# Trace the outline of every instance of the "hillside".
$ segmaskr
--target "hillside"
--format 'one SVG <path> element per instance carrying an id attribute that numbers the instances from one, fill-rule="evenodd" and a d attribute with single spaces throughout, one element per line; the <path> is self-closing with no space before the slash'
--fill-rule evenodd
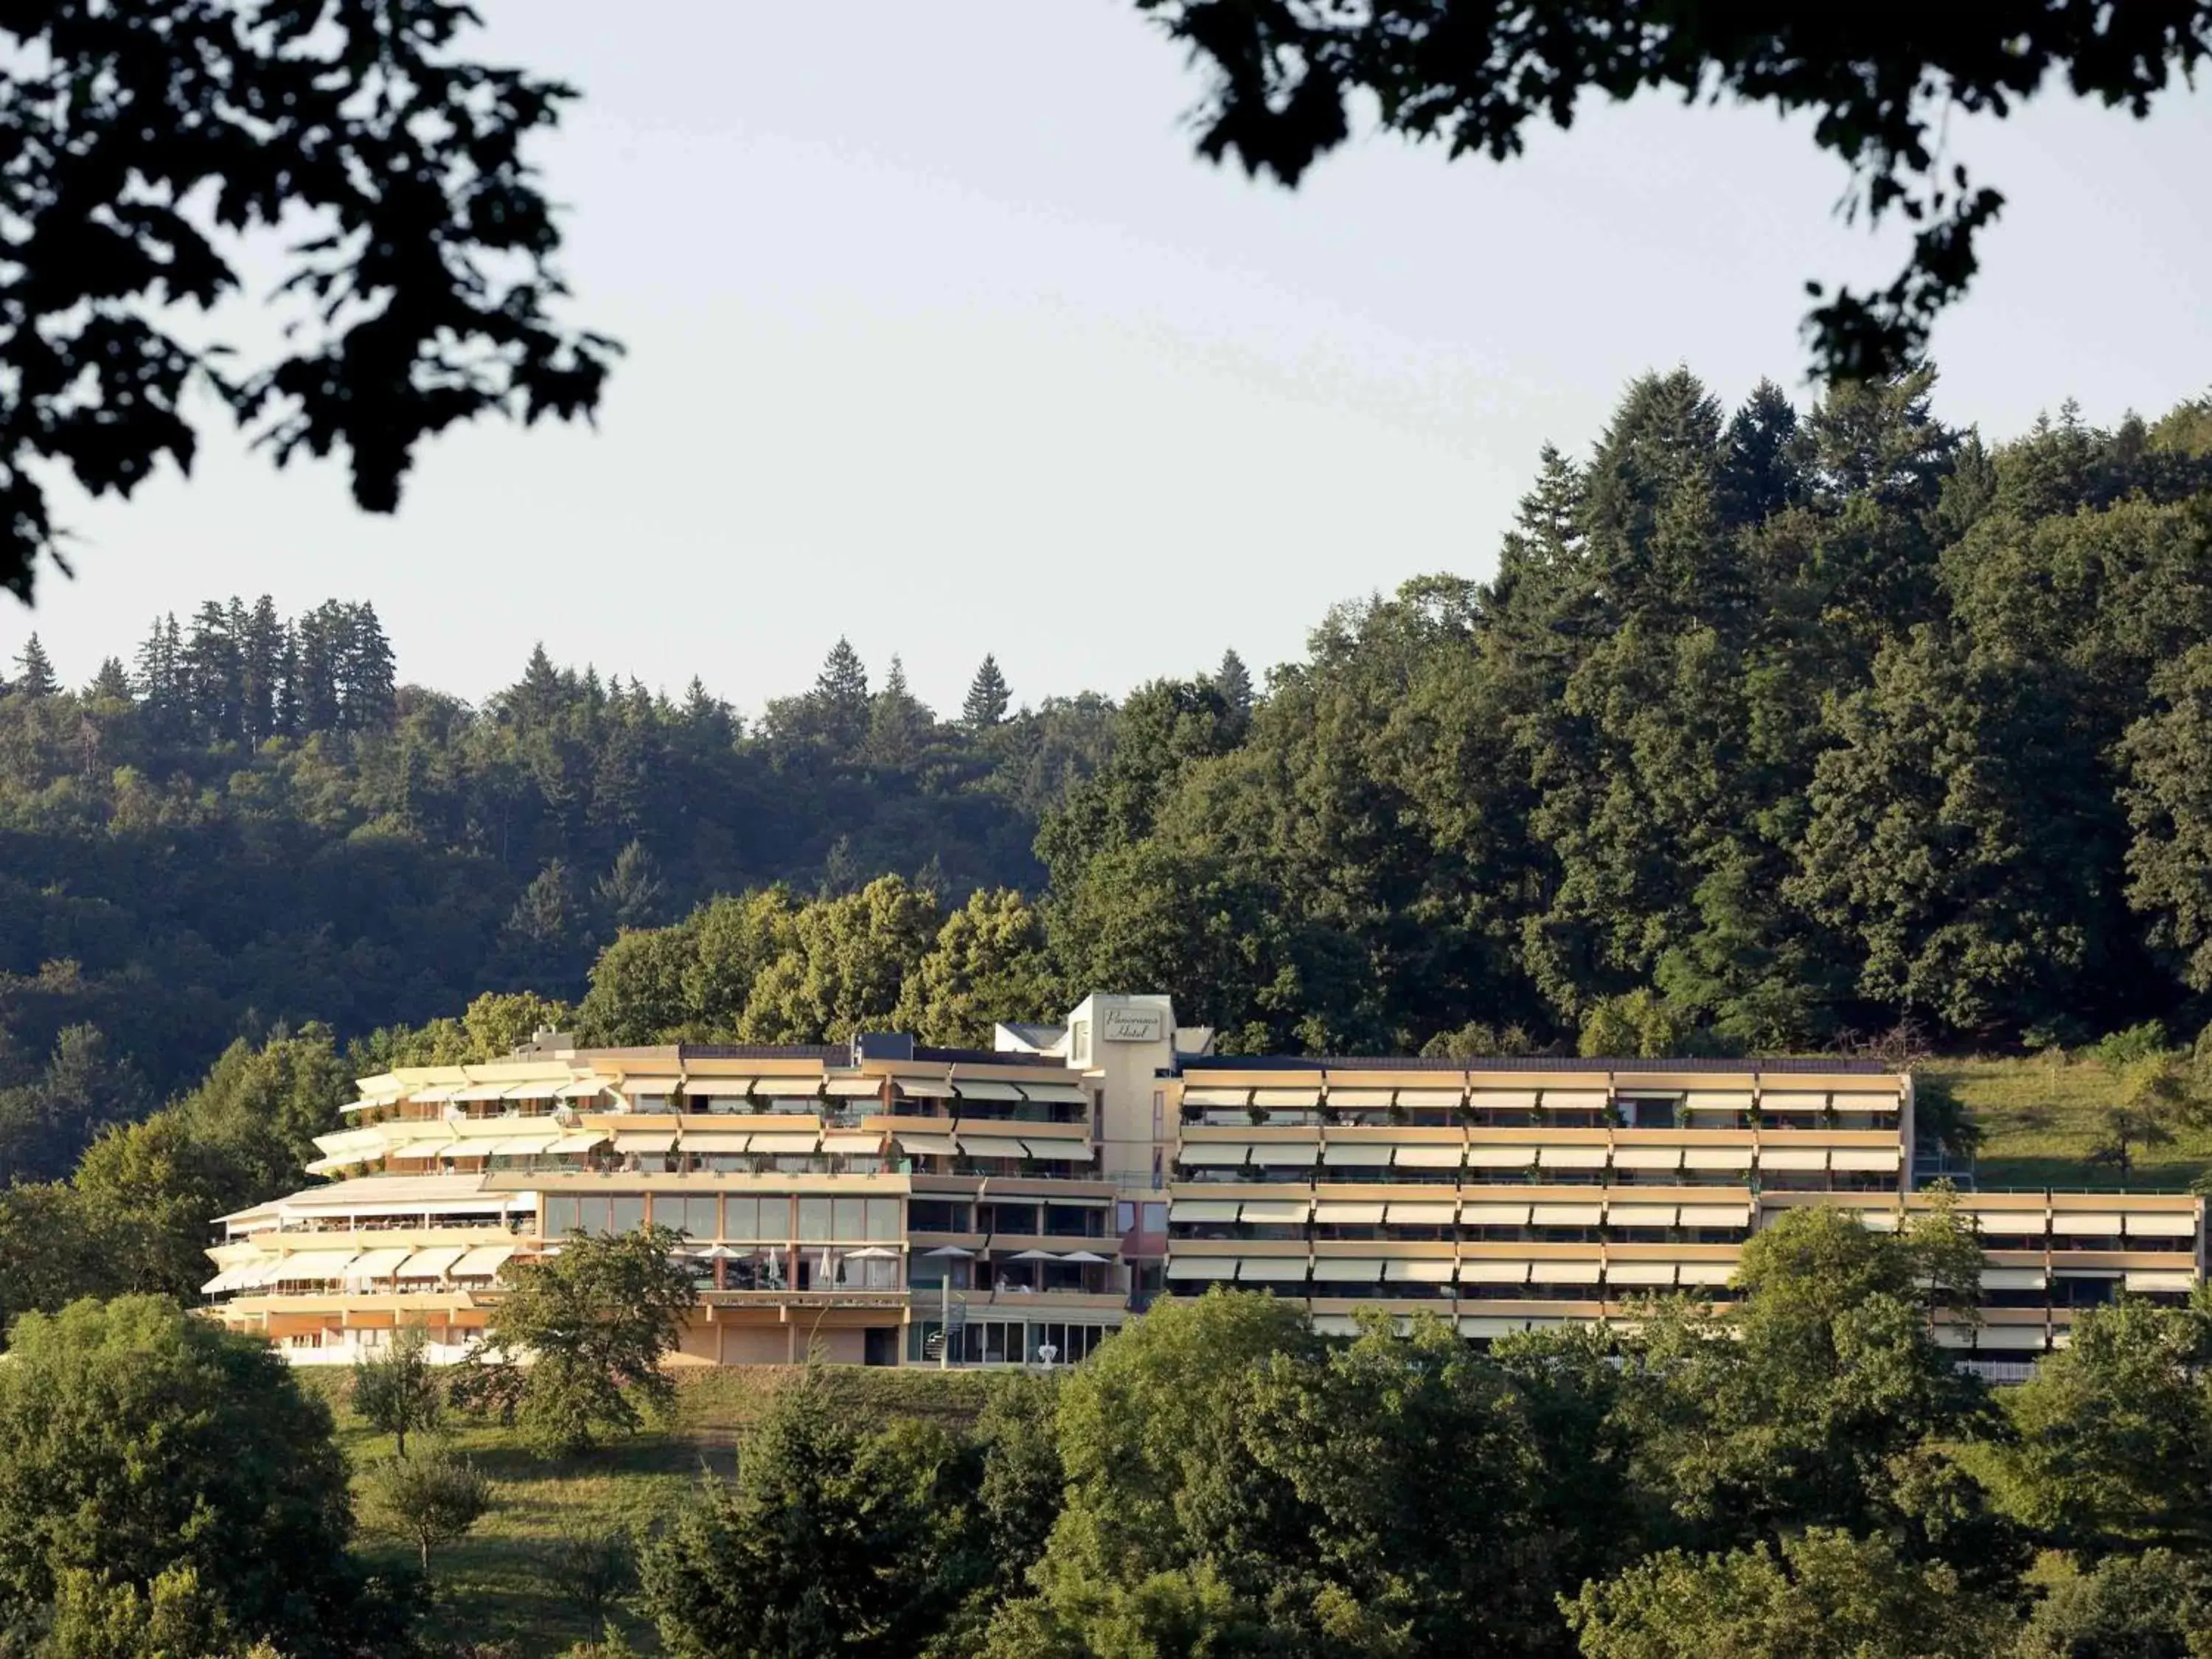
<path id="1" fill-rule="evenodd" d="M 433 1556 L 434 1600 L 425 1635 L 434 1642 L 509 1644 L 525 1659 L 538 1659 L 598 1634 L 562 1595 L 552 1549 L 564 1528 L 626 1534 L 647 1527 L 680 1502 L 700 1480 L 727 1479 L 734 1471 L 738 1443 L 775 1390 L 795 1380 L 789 1370 L 738 1369 L 684 1376 L 677 1414 L 669 1425 L 576 1458 L 544 1460 L 523 1449 L 515 1433 L 493 1425 L 457 1423 L 448 1437 L 497 1483 L 497 1507 L 467 1537 Z M 824 1372 L 836 1400 L 863 1414 L 889 1413 L 966 1423 L 978 1407 L 988 1379 L 976 1373 L 830 1367 Z M 390 1438 L 368 1430 L 344 1404 L 350 1373 L 309 1370 L 299 1374 L 333 1404 L 342 1443 L 356 1469 L 392 1453 Z M 414 1565 L 414 1546 L 369 1529 L 360 1547 L 368 1560 L 396 1569 Z M 659 1647 L 652 1630 L 623 1612 L 615 1620 L 634 1646 L 652 1653 Z"/>
<path id="2" fill-rule="evenodd" d="M 823 1042 L 907 1020 L 951 1034 L 1065 1007 L 1091 989 L 1165 990 L 1230 1053 L 1805 1053 L 1912 1024 L 1939 1054 L 2041 1052 L 2156 1019 L 2183 1038 L 2212 1021 L 2212 408 L 2200 401 L 2104 431 L 2066 416 L 1997 445 L 1935 416 L 1932 371 L 1832 391 L 1802 410 L 1766 384 L 1731 410 L 1680 368 L 1636 380 L 1587 456 L 1546 450 L 1489 580 L 1437 574 L 1334 609 L 1257 691 L 1243 664 L 1023 710 L 987 661 L 957 720 L 921 707 L 894 662 L 878 678 L 841 641 L 814 684 L 746 720 L 696 683 L 678 698 L 535 658 L 482 708 L 401 682 L 368 605 L 327 605 L 286 623 L 267 605 L 210 604 L 72 691 L 28 652 L 0 700 L 0 1180 L 62 1176 L 102 1121 L 144 1115 L 240 1036 L 319 1021 L 362 1058 L 460 1050 L 511 1021 L 421 1034 L 487 996 L 535 993 L 599 1041 Z M 1990 1084 L 1997 1158 L 2047 1158 L 2069 1143 Z"/>
<path id="3" fill-rule="evenodd" d="M 1923 1069 L 1948 1084 L 1984 1134 L 1976 1167 L 1978 1186 L 1985 1190 L 2012 1188 L 2113 1189 L 2124 1185 L 2117 1168 L 2090 1164 L 2087 1157 L 2100 1136 L 2100 1115 L 2121 1099 L 2121 1085 L 2110 1069 L 2091 1060 L 2039 1056 L 1940 1061 Z M 2125 1186 L 2135 1190 L 2185 1191 L 2212 1170 L 2212 1126 L 2177 1128 L 2172 1145 L 2148 1146 L 2136 1152 Z"/>

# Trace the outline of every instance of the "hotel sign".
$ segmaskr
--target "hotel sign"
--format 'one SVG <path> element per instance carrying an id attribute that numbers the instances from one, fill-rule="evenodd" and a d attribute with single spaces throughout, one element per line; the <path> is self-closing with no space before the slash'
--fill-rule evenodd
<path id="1" fill-rule="evenodd" d="M 1100 1041 L 1115 1042 L 1149 1042 L 1160 1041 L 1164 1034 L 1164 1012 L 1156 1009 L 1107 1007 L 1100 1012 L 1098 1035 Z"/>

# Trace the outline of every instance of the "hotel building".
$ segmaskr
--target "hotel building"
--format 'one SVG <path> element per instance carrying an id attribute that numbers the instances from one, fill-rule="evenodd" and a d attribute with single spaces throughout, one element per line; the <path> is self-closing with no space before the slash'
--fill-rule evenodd
<path id="1" fill-rule="evenodd" d="M 1167 997 L 1094 995 L 1058 1025 L 1000 1025 L 993 1050 L 941 1050 L 884 1034 L 834 1047 L 582 1049 L 551 1033 L 497 1064 L 404 1069 L 363 1080 L 344 1129 L 320 1139 L 322 1185 L 220 1218 L 210 1311 L 229 1326 L 267 1334 L 301 1363 L 351 1361 L 404 1323 L 425 1328 L 437 1358 L 459 1358 L 482 1332 L 507 1265 L 556 1250 L 573 1232 L 673 1228 L 702 1294 L 681 1351 L 691 1363 L 1065 1364 L 1078 1360 L 1156 1295 L 1229 1285 L 1299 1299 L 1322 1332 L 1349 1332 L 1360 1309 L 1439 1314 L 1472 1340 L 1568 1322 L 1633 1319 L 1635 1297 L 1669 1291 L 1723 1302 L 1745 1239 L 1791 1207 L 1834 1206 L 1887 1230 L 1933 1200 L 1912 1188 L 1912 1079 L 1863 1062 L 1340 1060 L 1216 1057 L 1207 1031 L 1178 1028 Z M 2065 1342 L 2077 1310 L 2126 1294 L 2184 1298 L 2203 1273 L 2203 1200 L 2183 1194 L 1966 1193 L 1986 1249 L 1980 1324 L 1942 1323 L 1936 1334 L 1982 1364 L 2018 1364 Z"/>

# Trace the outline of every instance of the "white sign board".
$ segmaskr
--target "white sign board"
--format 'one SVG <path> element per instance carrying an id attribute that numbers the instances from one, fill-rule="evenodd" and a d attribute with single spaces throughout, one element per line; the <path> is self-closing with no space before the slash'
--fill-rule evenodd
<path id="1" fill-rule="evenodd" d="M 1108 1007 L 1100 1011 L 1098 1036 L 1102 1042 L 1149 1042 L 1160 1041 L 1164 1035 L 1164 1012 L 1159 1009 Z"/>

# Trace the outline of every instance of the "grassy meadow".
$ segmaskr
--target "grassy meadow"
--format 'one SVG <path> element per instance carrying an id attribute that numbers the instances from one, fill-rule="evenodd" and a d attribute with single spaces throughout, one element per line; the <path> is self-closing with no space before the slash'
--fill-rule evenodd
<path id="1" fill-rule="evenodd" d="M 796 1373 L 763 1369 L 686 1372 L 671 1420 L 575 1459 L 535 1457 L 507 1428 L 458 1419 L 444 1436 L 496 1483 L 497 1505 L 466 1538 L 433 1553 L 427 1635 L 441 1643 L 503 1644 L 525 1659 L 552 1655 L 597 1632 L 562 1595 L 552 1552 L 565 1527 L 632 1532 L 649 1527 L 703 1480 L 726 1480 L 734 1471 L 738 1442 L 773 1394 Z M 830 1366 L 833 1388 L 878 1412 L 965 1421 L 978 1408 L 988 1379 L 970 1373 Z M 307 1370 L 300 1375 L 331 1401 L 342 1442 L 357 1472 L 392 1454 L 391 1437 L 368 1430 L 346 1405 L 350 1372 Z M 363 1557 L 378 1566 L 412 1565 L 415 1545 L 364 1523 L 359 1547 Z M 623 1611 L 613 1620 L 633 1645 L 650 1653 L 659 1648 L 651 1628 Z"/>
<path id="2" fill-rule="evenodd" d="M 2123 1186 L 2118 1170 L 2084 1162 L 2098 1137 L 2100 1113 L 2120 1101 L 2124 1085 L 2110 1068 L 2092 1057 L 2050 1056 L 1933 1061 L 1919 1068 L 1923 1076 L 1948 1082 L 1984 1133 L 1977 1168 L 1978 1184 L 1985 1190 L 2014 1188 L 2110 1189 Z M 2172 1145 L 2139 1148 L 2125 1185 L 2135 1190 L 2185 1191 L 2212 1169 L 2212 1128 L 2179 1129 Z"/>

